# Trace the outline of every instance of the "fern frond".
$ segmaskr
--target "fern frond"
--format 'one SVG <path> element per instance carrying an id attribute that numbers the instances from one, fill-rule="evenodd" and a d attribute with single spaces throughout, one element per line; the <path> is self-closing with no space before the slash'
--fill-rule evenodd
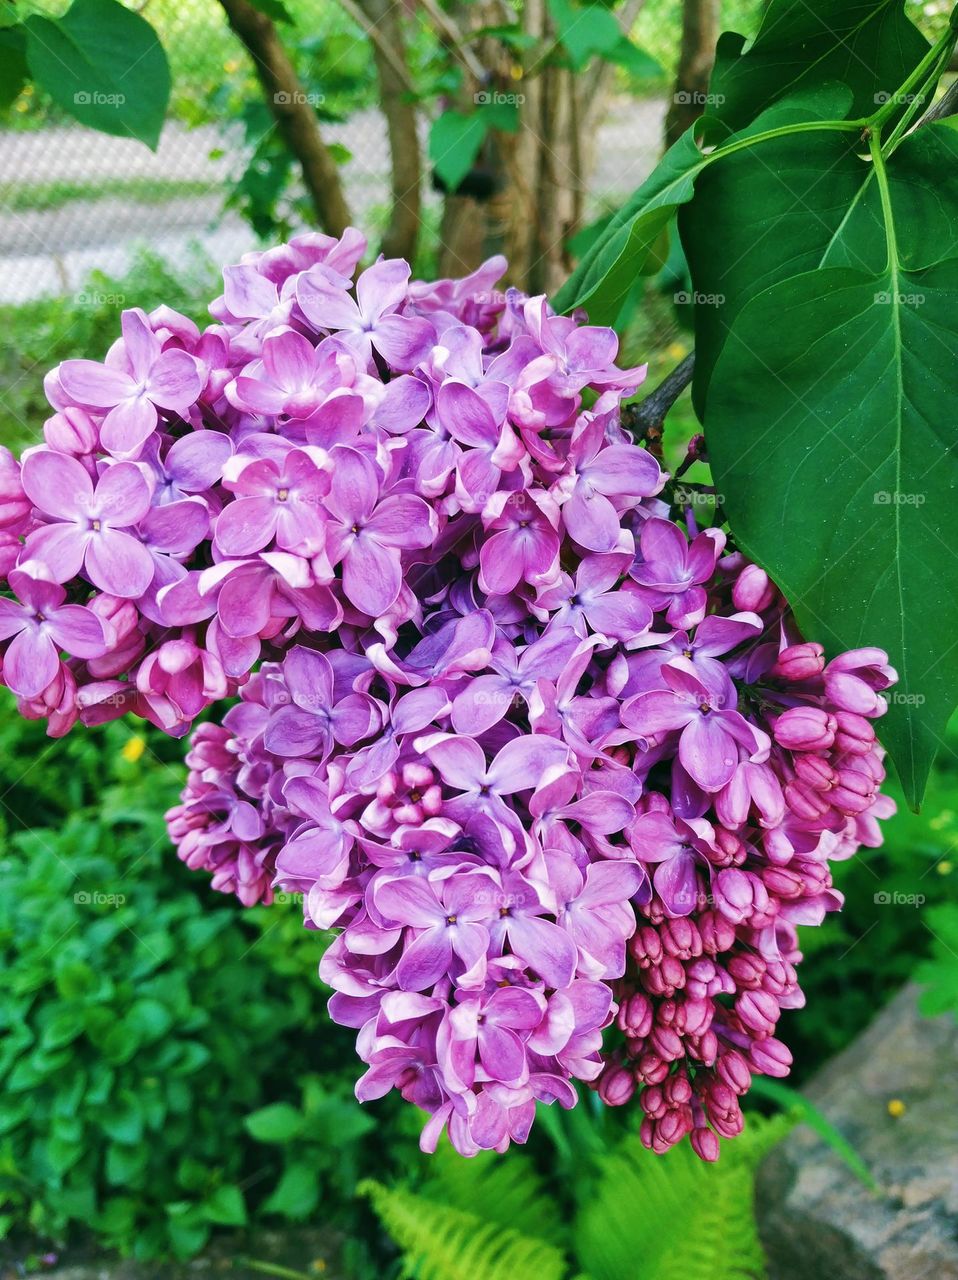
<path id="1" fill-rule="evenodd" d="M 427 1198 L 401 1189 L 391 1189 L 372 1181 L 365 1181 L 359 1188 L 371 1201 L 384 1226 L 402 1250 L 408 1275 L 414 1274 L 418 1280 L 562 1280 L 567 1272 L 561 1251 L 542 1240 L 522 1233 L 518 1230 L 482 1221 L 476 1214 L 438 1204 Z"/>
<path id="2" fill-rule="evenodd" d="M 437 1202 L 472 1213 L 485 1222 L 513 1228 L 553 1244 L 563 1241 L 568 1226 L 561 1220 L 554 1197 L 548 1193 L 544 1181 L 527 1155 L 514 1151 L 505 1157 L 492 1152 L 483 1152 L 467 1160 L 454 1151 L 451 1146 L 444 1145 L 437 1150 L 430 1162 L 430 1176 L 420 1189 L 421 1194 Z"/>
<path id="3" fill-rule="evenodd" d="M 764 1276 L 764 1258 L 754 1219 L 754 1173 L 763 1156 L 790 1130 L 795 1120 L 788 1116 L 764 1117 L 750 1116 L 743 1136 L 723 1145 L 721 1161 L 714 1165 L 703 1164 L 685 1143 L 663 1156 L 652 1155 L 633 1135 L 602 1160 L 596 1196 L 580 1215 L 576 1228 L 577 1259 L 594 1280 L 654 1280 L 737 1280 Z"/>

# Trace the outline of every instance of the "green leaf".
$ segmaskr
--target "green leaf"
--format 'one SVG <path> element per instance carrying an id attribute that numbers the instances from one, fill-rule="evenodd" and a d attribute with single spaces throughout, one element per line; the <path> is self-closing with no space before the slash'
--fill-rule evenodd
<path id="1" fill-rule="evenodd" d="M 573 69 L 580 72 L 595 55 L 608 57 L 620 44 L 624 38 L 616 17 L 603 5 L 596 3 L 575 3 L 571 0 L 548 0 L 548 6 L 554 22 L 558 38 L 566 51 Z"/>
<path id="2" fill-rule="evenodd" d="M 85 1025 L 85 1012 L 81 1009 L 62 1008 L 56 1011 L 44 1028 L 40 1038 L 40 1043 L 44 1049 L 55 1049 L 69 1043 L 83 1032 Z"/>
<path id="3" fill-rule="evenodd" d="M 457 111 L 449 110 L 440 115 L 431 126 L 428 145 L 429 155 L 435 172 L 447 191 L 454 192 L 472 168 L 486 135 L 489 118 L 483 110 L 466 115 Z"/>
<path id="4" fill-rule="evenodd" d="M 281 1178 L 275 1189 L 262 1206 L 265 1212 L 278 1214 L 295 1221 L 300 1221 L 310 1217 L 319 1202 L 320 1185 L 315 1168 L 306 1163 L 290 1165 L 283 1173 Z"/>
<path id="5" fill-rule="evenodd" d="M 958 633 L 958 571 L 952 546 L 940 534 L 949 526 L 958 496 L 958 472 L 951 421 L 958 328 L 958 261 L 914 273 L 891 269 L 881 275 L 830 267 L 779 283 L 758 296 L 739 315 L 716 366 L 707 400 L 706 433 L 715 479 L 733 530 L 744 551 L 770 572 L 792 604 L 802 632 L 835 652 L 869 644 L 886 648 L 900 677 L 888 713 L 878 724 L 911 804 L 917 804 L 958 690 L 958 649 L 942 639 Z"/>
<path id="6" fill-rule="evenodd" d="M 231 1185 L 224 1185 L 217 1188 L 204 1202 L 203 1213 L 207 1220 L 215 1225 L 230 1226 L 244 1226 L 247 1220 L 246 1208 L 242 1193 L 238 1187 Z"/>
<path id="7" fill-rule="evenodd" d="M 302 1131 L 304 1120 L 302 1113 L 290 1104 L 285 1102 L 278 1102 L 267 1106 L 247 1116 L 244 1122 L 248 1131 L 259 1142 L 286 1143 L 297 1137 Z"/>
<path id="8" fill-rule="evenodd" d="M 926 53 L 930 45 L 904 13 L 904 0 L 773 0 L 765 9 L 759 33 L 745 51 L 743 36 L 725 32 L 718 42 L 715 67 L 710 84 L 710 112 L 737 130 L 772 103 L 793 91 L 835 80 L 847 84 L 853 92 L 852 114 L 856 117 L 870 116 L 905 80 L 908 73 Z"/>
<path id="9" fill-rule="evenodd" d="M 613 324 L 633 287 L 635 277 L 647 268 L 653 247 L 670 222 L 677 207 L 692 198 L 696 176 L 709 161 L 697 147 L 694 128 L 687 131 L 666 153 L 656 170 L 614 217 L 604 231 L 593 243 L 569 278 L 554 297 L 554 305 L 558 311 L 566 313 L 584 307 L 592 324 Z M 661 265 L 656 259 L 653 269 Z"/>
<path id="10" fill-rule="evenodd" d="M 267 17 L 272 21 L 293 24 L 294 19 L 282 0 L 250 0 L 252 7 Z"/>
<path id="11" fill-rule="evenodd" d="M 26 44 L 24 32 L 19 26 L 0 30 L 0 110 L 9 107 L 18 96 L 27 78 L 28 70 L 26 59 Z"/>
<path id="12" fill-rule="evenodd" d="M 59 106 L 84 124 L 105 133 L 135 138 L 156 150 L 170 94 L 170 75 L 166 55 L 153 28 L 143 17 L 114 0 L 76 0 L 62 17 L 54 19 L 33 15 L 24 24 L 27 40 L 27 60 L 30 73 Z"/>

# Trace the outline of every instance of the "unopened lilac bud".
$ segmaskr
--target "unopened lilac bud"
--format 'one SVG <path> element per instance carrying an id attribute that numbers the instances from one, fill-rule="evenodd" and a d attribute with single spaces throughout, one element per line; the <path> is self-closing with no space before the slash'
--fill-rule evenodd
<path id="1" fill-rule="evenodd" d="M 682 1039 L 675 1030 L 657 1025 L 653 1027 L 650 1037 L 650 1042 L 653 1049 L 661 1058 L 668 1062 L 677 1061 L 684 1056 L 684 1049 Z"/>
<path id="2" fill-rule="evenodd" d="M 691 1130 L 693 1123 L 691 1107 L 681 1106 L 667 1112 L 656 1124 L 657 1138 L 668 1147 L 674 1146 Z"/>
<path id="3" fill-rule="evenodd" d="M 826 668 L 824 679 L 826 696 L 839 709 L 873 718 L 882 714 L 885 709 L 885 702 L 869 683 L 851 672 L 835 671 Z"/>
<path id="4" fill-rule="evenodd" d="M 709 1028 L 714 1014 L 714 1006 L 711 1000 L 704 998 L 686 999 L 680 1007 L 679 1016 L 679 1026 L 684 1035 L 700 1036 Z"/>
<path id="5" fill-rule="evenodd" d="M 32 504 L 25 494 L 20 479 L 20 465 L 9 449 L 0 446 L 0 529 L 11 529 L 17 532 L 24 526 L 32 510 Z"/>
<path id="6" fill-rule="evenodd" d="M 668 1075 L 670 1071 L 670 1063 L 650 1049 L 640 1057 L 634 1068 L 636 1079 L 648 1085 L 660 1084 Z"/>
<path id="7" fill-rule="evenodd" d="M 699 1036 L 690 1038 L 686 1041 L 690 1055 L 706 1066 L 711 1066 L 716 1060 L 718 1053 L 719 1043 L 715 1032 L 711 1028 Z"/>
<path id="8" fill-rule="evenodd" d="M 813 822 L 823 817 L 828 811 L 834 795 L 830 792 L 827 797 L 823 793 L 797 781 L 786 784 L 785 791 L 786 801 L 795 815 L 802 821 Z"/>
<path id="9" fill-rule="evenodd" d="M 663 947 L 672 956 L 684 960 L 700 955 L 702 951 L 702 941 L 695 923 L 686 917 L 667 920 L 660 931 Z"/>
<path id="10" fill-rule="evenodd" d="M 47 444 L 53 450 L 81 457 L 94 453 L 99 443 L 99 431 L 90 414 L 81 408 L 70 406 L 50 417 L 44 425 L 44 437 Z"/>
<path id="11" fill-rule="evenodd" d="M 710 956 L 716 956 L 729 950 L 735 942 L 735 930 L 733 925 L 719 912 L 710 909 L 704 912 L 699 918 L 698 925 L 704 952 Z"/>
<path id="12" fill-rule="evenodd" d="M 753 1070 L 761 1074 L 777 1077 L 783 1077 L 788 1075 L 792 1062 L 792 1056 L 786 1045 L 772 1036 L 760 1041 L 753 1042 L 749 1047 L 748 1054 L 750 1064 Z"/>
<path id="13" fill-rule="evenodd" d="M 636 1083 L 632 1072 L 624 1066 L 618 1065 L 605 1071 L 600 1079 L 598 1086 L 599 1096 L 606 1105 L 615 1106 L 621 1106 L 629 1102 L 635 1091 Z"/>
<path id="14" fill-rule="evenodd" d="M 768 895 L 760 879 L 752 873 L 735 868 L 721 870 L 716 876 L 714 884 L 714 893 L 716 904 L 721 912 L 736 925 L 746 922 L 757 912 L 764 911 L 768 905 Z"/>
<path id="15" fill-rule="evenodd" d="M 786 900 L 793 899 L 803 896 L 805 889 L 803 877 L 787 867 L 781 867 L 770 866 L 762 869 L 761 877 L 769 893 Z"/>
<path id="16" fill-rule="evenodd" d="M 837 731 L 834 744 L 836 749 L 842 753 L 856 755 L 866 755 L 872 748 L 876 740 L 874 728 L 867 718 L 849 711 L 838 711 L 835 716 Z"/>
<path id="17" fill-rule="evenodd" d="M 0 578 L 6 578 L 17 563 L 22 547 L 21 539 L 17 534 L 10 531 L 0 530 Z"/>
<path id="18" fill-rule="evenodd" d="M 645 1115 L 654 1120 L 662 1117 L 668 1109 L 662 1089 L 658 1084 L 645 1088 L 642 1092 L 638 1101 Z"/>
<path id="19" fill-rule="evenodd" d="M 629 953 L 642 970 L 661 962 L 663 951 L 661 940 L 656 929 L 650 926 L 641 926 L 629 941 L 628 946 Z"/>
<path id="20" fill-rule="evenodd" d="M 754 1035 L 764 1038 L 772 1034 L 776 1026 L 781 1011 L 777 1001 L 770 993 L 764 990 L 741 992 L 735 1003 L 735 1010 L 743 1025 Z"/>
<path id="21" fill-rule="evenodd" d="M 719 1139 L 713 1131 L 705 1127 L 697 1127 L 692 1130 L 689 1136 L 690 1144 L 698 1157 L 704 1161 L 711 1163 L 718 1160 L 720 1152 L 720 1144 Z"/>
<path id="22" fill-rule="evenodd" d="M 833 745 L 837 724 L 834 716 L 819 708 L 802 706 L 787 709 L 776 721 L 773 728 L 773 735 L 777 743 L 789 750 L 810 751 L 826 750 Z"/>
<path id="23" fill-rule="evenodd" d="M 877 789 L 873 779 L 864 773 L 844 768 L 839 775 L 838 783 L 828 795 L 833 806 L 841 812 L 850 815 L 862 813 L 870 806 L 874 799 Z"/>
<path id="24" fill-rule="evenodd" d="M 751 1086 L 752 1074 L 744 1055 L 737 1050 L 731 1049 L 723 1053 L 719 1058 L 715 1066 L 716 1073 L 721 1080 L 738 1095 L 744 1095 Z"/>
<path id="25" fill-rule="evenodd" d="M 667 1079 L 662 1087 L 665 1099 L 670 1108 L 677 1108 L 688 1103 L 692 1097 L 692 1088 L 688 1078 L 680 1068 L 678 1072 Z"/>
<path id="26" fill-rule="evenodd" d="M 727 967 L 738 988 L 742 990 L 756 989 L 761 986 L 767 963 L 758 954 L 744 953 L 730 957 Z"/>
<path id="27" fill-rule="evenodd" d="M 804 753 L 796 756 L 794 760 L 794 766 L 796 774 L 806 786 L 816 790 L 826 791 L 833 785 L 836 778 L 835 771 L 822 756 Z"/>
<path id="28" fill-rule="evenodd" d="M 741 572 L 732 589 L 733 603 L 738 610 L 760 613 L 774 602 L 776 592 L 765 571 L 755 564 L 748 564 Z"/>
<path id="29" fill-rule="evenodd" d="M 620 1027 L 627 1035 L 636 1038 L 645 1038 L 651 1029 L 654 1016 L 652 1002 L 645 993 L 637 992 L 622 1003 L 617 1020 Z"/>
<path id="30" fill-rule="evenodd" d="M 814 679 L 822 674 L 825 665 L 823 647 L 817 643 L 801 643 L 788 646 L 781 651 L 769 674 L 791 682 L 800 682 Z"/>

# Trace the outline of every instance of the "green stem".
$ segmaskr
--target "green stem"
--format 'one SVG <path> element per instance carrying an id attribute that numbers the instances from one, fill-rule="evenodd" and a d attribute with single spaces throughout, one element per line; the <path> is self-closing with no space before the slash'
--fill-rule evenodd
<path id="1" fill-rule="evenodd" d="M 303 1272 L 286 1267 L 279 1264 L 247 1258 L 237 1260 L 239 1264 L 251 1270 L 283 1280 L 315 1280 L 315 1277 Z"/>

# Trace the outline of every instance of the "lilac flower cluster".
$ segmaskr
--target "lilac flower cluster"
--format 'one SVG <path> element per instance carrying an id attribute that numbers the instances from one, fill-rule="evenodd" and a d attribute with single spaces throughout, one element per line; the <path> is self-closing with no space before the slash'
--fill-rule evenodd
<path id="1" fill-rule="evenodd" d="M 880 651 L 860 650 L 830 661 L 798 635 L 785 603 L 761 571 L 727 546 L 723 530 L 673 522 L 659 463 L 622 430 L 619 408 L 645 373 L 617 368 L 615 333 L 554 315 L 545 299 L 491 291 L 505 264 L 495 259 L 466 280 L 413 283 L 405 263 L 380 260 L 351 281 L 366 244 L 351 231 L 338 241 L 312 234 L 231 267 L 204 332 L 168 310 L 129 313 L 104 364 L 68 360 L 49 376 L 45 443 L 18 461 L 0 454 L 0 567 L 15 598 L 0 598 L 1 674 L 27 716 L 48 716 L 52 734 L 132 711 L 179 736 L 210 703 L 239 692 L 221 724 L 201 723 L 191 739 L 187 790 L 167 821 L 181 858 L 249 905 L 281 890 L 302 894 L 307 927 L 334 932 L 321 964 L 334 1019 L 357 1030 L 363 1100 L 396 1090 L 430 1115 L 422 1140 L 430 1148 L 444 1129 L 465 1155 L 526 1139 L 539 1100 L 573 1106 L 579 1080 L 616 1104 L 638 1095 L 644 1141 L 660 1151 L 687 1134 L 705 1159 L 742 1126 L 738 1100 L 754 1073 L 784 1074 L 789 1053 L 774 1033 L 780 1009 L 798 1006 L 796 928 L 839 906 L 827 863 L 880 840 L 882 758 L 871 724 L 893 675 Z"/>

